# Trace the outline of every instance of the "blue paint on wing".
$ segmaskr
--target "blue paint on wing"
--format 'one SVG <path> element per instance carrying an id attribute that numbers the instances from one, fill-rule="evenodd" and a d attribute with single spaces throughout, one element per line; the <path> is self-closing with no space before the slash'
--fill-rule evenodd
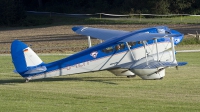
<path id="1" fill-rule="evenodd" d="M 107 40 L 113 37 L 121 36 L 122 35 L 128 33 L 128 31 L 116 30 L 107 29 L 97 28 L 85 27 L 79 26 L 75 26 L 77 27 L 73 27 L 72 30 L 78 34 L 89 36 L 103 40 Z"/>

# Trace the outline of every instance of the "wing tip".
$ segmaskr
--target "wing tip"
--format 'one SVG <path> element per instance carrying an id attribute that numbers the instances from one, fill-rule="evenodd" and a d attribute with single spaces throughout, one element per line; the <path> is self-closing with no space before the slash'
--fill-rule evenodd
<path id="1" fill-rule="evenodd" d="M 14 54 L 16 52 L 21 51 L 21 49 L 24 49 L 28 47 L 27 45 L 19 40 L 14 40 L 11 45 L 11 54 Z"/>
<path id="2" fill-rule="evenodd" d="M 81 26 L 76 26 L 71 29 L 75 32 L 80 29 L 84 27 Z"/>

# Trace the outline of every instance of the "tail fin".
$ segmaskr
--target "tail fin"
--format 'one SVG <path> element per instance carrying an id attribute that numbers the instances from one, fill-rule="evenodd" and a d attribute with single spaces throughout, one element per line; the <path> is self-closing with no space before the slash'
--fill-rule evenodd
<path id="1" fill-rule="evenodd" d="M 24 43 L 18 40 L 14 40 L 11 45 L 11 52 L 12 60 L 16 70 L 22 77 L 26 77 L 26 75 L 40 72 L 45 71 L 46 71 L 46 67 L 42 66 L 43 62 L 31 48 L 30 48 Z M 39 67 L 39 72 L 38 70 Z"/>

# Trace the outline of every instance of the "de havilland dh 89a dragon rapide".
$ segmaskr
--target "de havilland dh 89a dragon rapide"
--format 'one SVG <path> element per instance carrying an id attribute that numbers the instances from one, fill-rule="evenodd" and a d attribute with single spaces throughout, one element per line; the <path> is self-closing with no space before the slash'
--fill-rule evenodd
<path id="1" fill-rule="evenodd" d="M 78 34 L 84 35 L 103 40 L 103 42 L 99 44 L 95 45 L 77 53 L 56 61 L 48 63 L 44 63 L 31 48 L 24 43 L 18 40 L 14 40 L 11 45 L 11 51 L 12 61 L 15 67 L 15 72 L 19 74 L 28 81 L 32 80 L 65 75 L 82 73 L 98 71 L 106 70 L 118 76 L 122 76 L 133 77 L 137 75 L 143 79 L 162 79 L 165 75 L 165 69 L 168 67 L 173 67 L 182 66 L 188 64 L 185 62 L 177 62 L 175 54 L 176 52 L 174 47 L 182 41 L 184 35 L 175 30 L 169 29 L 168 27 L 164 26 L 151 27 L 133 31 L 128 31 L 105 29 L 87 27 L 77 26 L 72 28 L 73 31 Z"/>

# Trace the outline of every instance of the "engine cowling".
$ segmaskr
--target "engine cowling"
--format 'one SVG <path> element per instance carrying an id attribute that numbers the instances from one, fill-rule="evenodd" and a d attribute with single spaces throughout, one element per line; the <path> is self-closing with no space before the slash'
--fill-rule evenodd
<path id="1" fill-rule="evenodd" d="M 154 69 L 131 69 L 132 72 L 136 74 L 143 79 L 150 79 L 148 80 L 153 79 L 162 79 L 165 75 L 165 69 L 163 68 L 156 69 L 158 68 Z"/>
<path id="2" fill-rule="evenodd" d="M 143 79 L 162 79 L 165 75 L 165 68 L 161 67 L 159 67 L 159 64 L 163 64 L 158 62 L 164 61 L 162 62 L 172 62 L 173 58 L 172 57 L 172 51 L 166 51 L 164 52 L 159 53 L 159 59 L 157 59 L 157 54 L 149 55 L 147 58 L 143 58 L 139 60 L 137 60 L 131 68 L 130 71 L 134 73 Z"/>

